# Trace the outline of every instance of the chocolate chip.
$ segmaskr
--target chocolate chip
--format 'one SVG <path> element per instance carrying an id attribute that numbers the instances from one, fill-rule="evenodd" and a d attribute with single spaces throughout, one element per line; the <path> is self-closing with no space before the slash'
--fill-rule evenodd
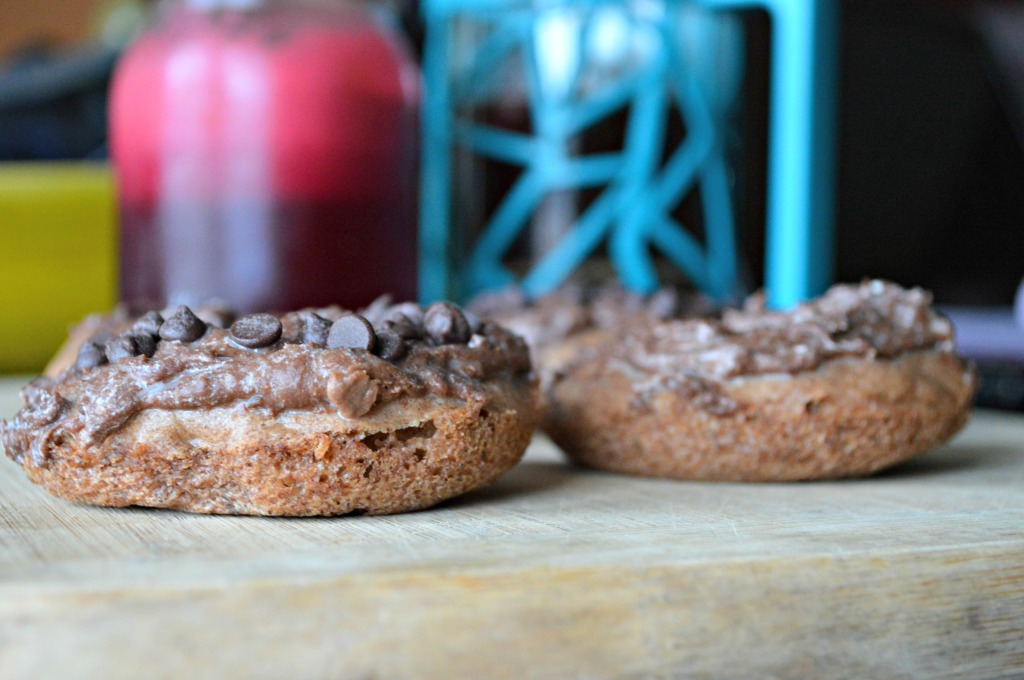
<path id="1" fill-rule="evenodd" d="M 160 326 L 159 335 L 161 339 L 166 340 L 193 343 L 205 334 L 207 327 L 205 323 L 201 320 L 186 305 L 179 305 L 173 314 Z"/>
<path id="2" fill-rule="evenodd" d="M 388 311 L 392 305 L 392 296 L 389 294 L 384 294 L 375 299 L 366 307 L 360 311 L 359 315 L 369 320 L 373 325 L 382 322 L 386 317 Z"/>
<path id="3" fill-rule="evenodd" d="M 310 343 L 317 346 L 326 346 L 332 322 L 313 312 L 304 312 L 300 317 L 297 341 L 301 343 Z"/>
<path id="4" fill-rule="evenodd" d="M 156 311 L 149 311 L 136 320 L 132 327 L 133 334 L 140 335 L 150 335 L 154 337 L 159 337 L 160 327 L 164 320 L 160 313 Z"/>
<path id="5" fill-rule="evenodd" d="M 212 304 L 208 306 L 204 306 L 197 310 L 197 316 L 208 325 L 223 329 L 228 329 L 232 323 L 236 320 L 237 316 L 233 310 L 223 305 L 217 304 Z"/>
<path id="6" fill-rule="evenodd" d="M 122 334 L 115 337 L 108 341 L 105 346 L 105 353 L 109 361 L 114 362 L 133 357 L 138 356 L 142 353 L 134 336 L 126 334 Z"/>
<path id="7" fill-rule="evenodd" d="M 424 316 L 424 310 L 420 305 L 414 302 L 405 302 L 393 306 L 387 311 L 386 319 L 395 319 L 400 316 L 404 316 L 413 323 L 417 325 L 422 325 Z"/>
<path id="8" fill-rule="evenodd" d="M 328 337 L 327 346 L 332 349 L 344 348 L 372 350 L 375 344 L 375 332 L 370 322 L 362 316 L 355 314 L 348 314 L 337 319 L 332 325 Z"/>
<path id="9" fill-rule="evenodd" d="M 276 343 L 280 338 L 283 330 L 281 322 L 276 316 L 269 314 L 252 314 L 237 319 L 230 327 L 231 338 L 238 344 L 251 349 L 266 347 Z"/>
<path id="10" fill-rule="evenodd" d="M 124 333 L 107 341 L 105 346 L 106 358 L 119 363 L 121 359 L 139 355 L 152 356 L 157 352 L 157 339 L 146 333 Z"/>
<path id="11" fill-rule="evenodd" d="M 481 320 L 479 328 L 473 333 L 486 336 L 494 334 L 498 332 L 500 326 L 492 321 L 488 320 Z"/>
<path id="12" fill-rule="evenodd" d="M 424 316 L 424 324 L 426 333 L 435 344 L 465 344 L 471 336 L 470 326 L 465 316 L 460 308 L 453 304 L 445 302 L 439 302 L 428 307 Z"/>
<path id="13" fill-rule="evenodd" d="M 149 358 L 155 354 L 157 347 L 157 338 L 152 335 L 145 333 L 140 334 L 132 333 L 134 341 L 141 354 Z"/>
<path id="14" fill-rule="evenodd" d="M 381 330 L 376 336 L 375 353 L 380 357 L 388 361 L 395 361 L 402 358 L 406 353 L 406 346 L 405 341 L 402 336 L 391 330 Z"/>
<path id="15" fill-rule="evenodd" d="M 422 326 L 403 314 L 399 314 L 385 321 L 381 325 L 382 329 L 390 331 L 395 333 L 404 339 L 411 340 L 417 340 L 423 338 L 423 330 Z"/>
<path id="16" fill-rule="evenodd" d="M 87 370 L 95 368 L 101 365 L 106 364 L 108 360 L 103 348 L 98 342 L 90 340 L 83 343 L 79 350 L 75 364 L 76 369 Z"/>

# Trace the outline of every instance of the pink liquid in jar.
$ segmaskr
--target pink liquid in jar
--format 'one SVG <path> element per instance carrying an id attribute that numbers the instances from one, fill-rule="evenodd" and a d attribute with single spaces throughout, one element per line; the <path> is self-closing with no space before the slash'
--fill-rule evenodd
<path id="1" fill-rule="evenodd" d="M 193 304 L 219 298 L 241 310 L 284 310 L 331 304 L 356 308 L 387 292 L 402 300 L 416 295 L 416 187 L 419 74 L 402 41 L 358 7 L 320 3 L 264 2 L 246 10 L 199 10 L 184 2 L 170 6 L 160 22 L 128 50 L 117 69 L 111 97 L 111 151 L 119 188 L 121 231 L 120 295 L 124 301 L 154 304 Z"/>

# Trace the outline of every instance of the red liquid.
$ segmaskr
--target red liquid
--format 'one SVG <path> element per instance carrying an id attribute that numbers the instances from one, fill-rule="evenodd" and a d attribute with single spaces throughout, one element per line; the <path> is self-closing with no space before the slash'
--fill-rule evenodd
<path id="1" fill-rule="evenodd" d="M 336 303 L 355 308 L 388 291 L 401 300 L 415 297 L 416 174 L 418 74 L 401 45 L 357 9 L 287 4 L 269 6 L 250 14 L 177 11 L 132 47 L 118 67 L 111 100 L 111 143 L 121 202 L 121 293 L 123 300 L 195 304 L 218 297 L 244 310 L 285 309 Z"/>

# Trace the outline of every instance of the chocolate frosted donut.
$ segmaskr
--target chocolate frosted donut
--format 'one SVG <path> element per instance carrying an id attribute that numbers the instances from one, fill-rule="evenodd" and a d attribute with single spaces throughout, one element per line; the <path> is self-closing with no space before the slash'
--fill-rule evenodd
<path id="1" fill-rule="evenodd" d="M 966 422 L 975 388 L 974 372 L 955 355 L 952 325 L 930 309 L 931 295 L 919 289 L 907 290 L 879 280 L 855 286 L 837 285 L 820 298 L 784 313 L 765 310 L 760 296 L 750 299 L 743 310 L 726 311 L 720 319 L 670 320 L 642 326 L 580 353 L 555 373 L 547 391 L 546 430 L 573 460 L 590 467 L 631 474 L 688 479 L 747 481 L 805 480 L 865 475 L 924 452 L 953 436 Z"/>
<path id="2" fill-rule="evenodd" d="M 25 469 L 30 479 L 57 496 L 80 502 L 113 506 L 141 505 L 207 513 L 310 516 L 353 513 L 386 514 L 419 509 L 490 483 L 521 459 L 537 419 L 535 386 L 524 341 L 491 323 L 472 323 L 455 305 L 391 305 L 384 301 L 358 315 L 335 308 L 226 319 L 220 328 L 185 307 L 139 316 L 124 314 L 90 322 L 98 337 L 79 342 L 76 361 L 56 375 L 38 378 L 22 390 L 23 410 L 0 428 L 6 454 Z M 466 333 L 431 333 L 423 318 L 438 326 L 464 328 Z M 392 329 L 396 322 L 406 324 L 403 336 Z"/>

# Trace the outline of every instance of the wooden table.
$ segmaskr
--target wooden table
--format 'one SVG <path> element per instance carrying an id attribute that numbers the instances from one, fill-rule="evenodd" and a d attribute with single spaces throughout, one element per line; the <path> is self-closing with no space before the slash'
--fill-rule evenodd
<path id="1" fill-rule="evenodd" d="M 403 516 L 299 520 L 189 515 L 164 511 L 79 507 L 47 496 L 6 459 L 0 460 L 0 678 L 554 678 L 652 677 L 843 678 L 1024 677 L 1024 418 L 982 412 L 956 441 L 930 455 L 871 479 L 831 483 L 746 485 L 645 480 L 573 469 L 546 438 L 537 436 L 524 462 L 492 488 L 431 510 Z M 0 415 L 14 413 L 16 381 L 0 380 Z"/>

